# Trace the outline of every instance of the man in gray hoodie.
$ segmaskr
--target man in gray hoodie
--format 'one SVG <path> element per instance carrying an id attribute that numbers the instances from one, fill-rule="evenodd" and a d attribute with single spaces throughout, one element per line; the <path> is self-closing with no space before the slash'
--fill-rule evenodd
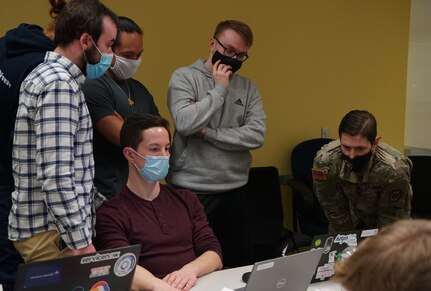
<path id="1" fill-rule="evenodd" d="M 248 179 L 248 173 L 251 166 L 251 157 L 250 150 L 258 148 L 263 145 L 266 128 L 265 123 L 266 117 L 259 92 L 255 84 L 236 73 L 248 56 L 248 51 L 253 41 L 252 31 L 247 24 L 234 20 L 227 20 L 218 24 L 214 34 L 210 41 L 210 55 L 206 61 L 198 60 L 190 66 L 177 69 L 173 74 L 169 84 L 168 97 L 168 105 L 175 127 L 175 131 L 171 156 L 171 169 L 166 181 L 175 186 L 190 189 L 196 193 L 204 207 L 210 224 L 219 240 L 222 248 L 224 265 L 233 267 L 252 263 L 244 186 Z"/>

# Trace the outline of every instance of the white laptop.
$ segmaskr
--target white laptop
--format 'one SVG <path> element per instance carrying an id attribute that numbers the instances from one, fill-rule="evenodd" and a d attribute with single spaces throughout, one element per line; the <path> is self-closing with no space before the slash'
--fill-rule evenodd
<path id="1" fill-rule="evenodd" d="M 234 290 L 257 291 L 306 291 L 309 285 L 317 265 L 323 252 L 323 248 L 320 248 L 283 257 L 257 262 L 254 265 L 247 283 L 245 287 Z"/>

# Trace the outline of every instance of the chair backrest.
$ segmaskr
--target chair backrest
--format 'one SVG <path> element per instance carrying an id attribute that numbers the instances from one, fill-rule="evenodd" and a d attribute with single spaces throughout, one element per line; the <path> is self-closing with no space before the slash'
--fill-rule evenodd
<path id="1" fill-rule="evenodd" d="M 258 261 L 274 257 L 275 253 L 280 245 L 280 237 L 283 226 L 283 211 L 279 178 L 279 173 L 277 168 L 273 166 L 268 166 L 264 167 L 252 167 L 249 172 L 249 179 L 246 186 L 247 194 L 247 204 L 251 229 L 251 241 L 255 254 L 255 260 Z"/>
<path id="2" fill-rule="evenodd" d="M 413 163 L 413 169 L 411 173 L 411 183 L 413 191 L 412 206 L 411 215 L 415 218 L 422 218 L 431 219 L 431 182 L 430 178 L 431 168 L 431 156 L 419 156 L 413 155 L 408 157 Z"/>
<path id="3" fill-rule="evenodd" d="M 328 138 L 317 138 L 304 141 L 295 146 L 291 154 L 291 168 L 293 180 L 294 179 L 301 182 L 313 193 L 313 198 L 312 205 L 307 207 L 303 204 L 306 203 L 303 199 L 302 194 L 297 191 L 293 190 L 293 207 L 294 223 L 296 222 L 299 226 L 302 232 L 312 236 L 319 234 L 325 233 L 327 229 L 328 223 L 326 216 L 314 192 L 313 182 L 311 169 L 312 169 L 314 159 L 318 150 L 324 145 L 333 140 Z M 308 212 L 304 209 L 312 209 Z"/>

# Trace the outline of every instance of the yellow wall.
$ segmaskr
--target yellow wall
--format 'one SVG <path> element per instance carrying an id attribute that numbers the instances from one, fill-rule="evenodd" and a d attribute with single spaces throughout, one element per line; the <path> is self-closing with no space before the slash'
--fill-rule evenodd
<path id="1" fill-rule="evenodd" d="M 374 113 L 379 123 L 379 133 L 384 141 L 403 151 L 407 59 L 410 0 L 227 0 L 212 1 L 198 0 L 162 0 L 154 1 L 132 0 L 105 0 L 104 3 L 118 14 L 132 17 L 145 31 L 144 43 L 145 50 L 141 67 L 135 77 L 147 86 L 154 96 L 162 115 L 169 117 L 166 102 L 167 85 L 171 74 L 177 67 L 187 65 L 199 58 L 207 58 L 209 53 L 209 40 L 217 23 L 222 20 L 232 18 L 243 20 L 251 26 L 254 32 L 255 43 L 249 52 L 250 57 L 240 71 L 259 85 L 267 115 L 267 135 L 264 147 L 253 152 L 255 166 L 276 165 L 282 174 L 290 173 L 289 156 L 293 146 L 304 139 L 319 137 L 322 125 L 329 128 L 330 137 L 336 138 L 338 125 L 343 115 L 352 109 L 366 109 Z M 45 26 L 48 22 L 48 0 L 24 0 L 20 1 L 3 1 L 0 13 L 0 34 L 22 22 L 31 22 Z"/>

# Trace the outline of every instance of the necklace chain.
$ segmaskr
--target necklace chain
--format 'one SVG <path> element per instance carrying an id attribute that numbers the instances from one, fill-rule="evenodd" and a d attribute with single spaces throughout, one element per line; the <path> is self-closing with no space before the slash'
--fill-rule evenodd
<path id="1" fill-rule="evenodd" d="M 132 99 L 130 95 L 130 88 L 128 83 L 127 80 L 125 80 L 127 88 L 127 95 L 126 93 L 117 83 L 115 80 L 111 79 L 113 82 L 121 91 L 125 96 L 127 98 L 127 102 L 129 106 L 133 106 L 134 105 L 134 101 Z"/>

